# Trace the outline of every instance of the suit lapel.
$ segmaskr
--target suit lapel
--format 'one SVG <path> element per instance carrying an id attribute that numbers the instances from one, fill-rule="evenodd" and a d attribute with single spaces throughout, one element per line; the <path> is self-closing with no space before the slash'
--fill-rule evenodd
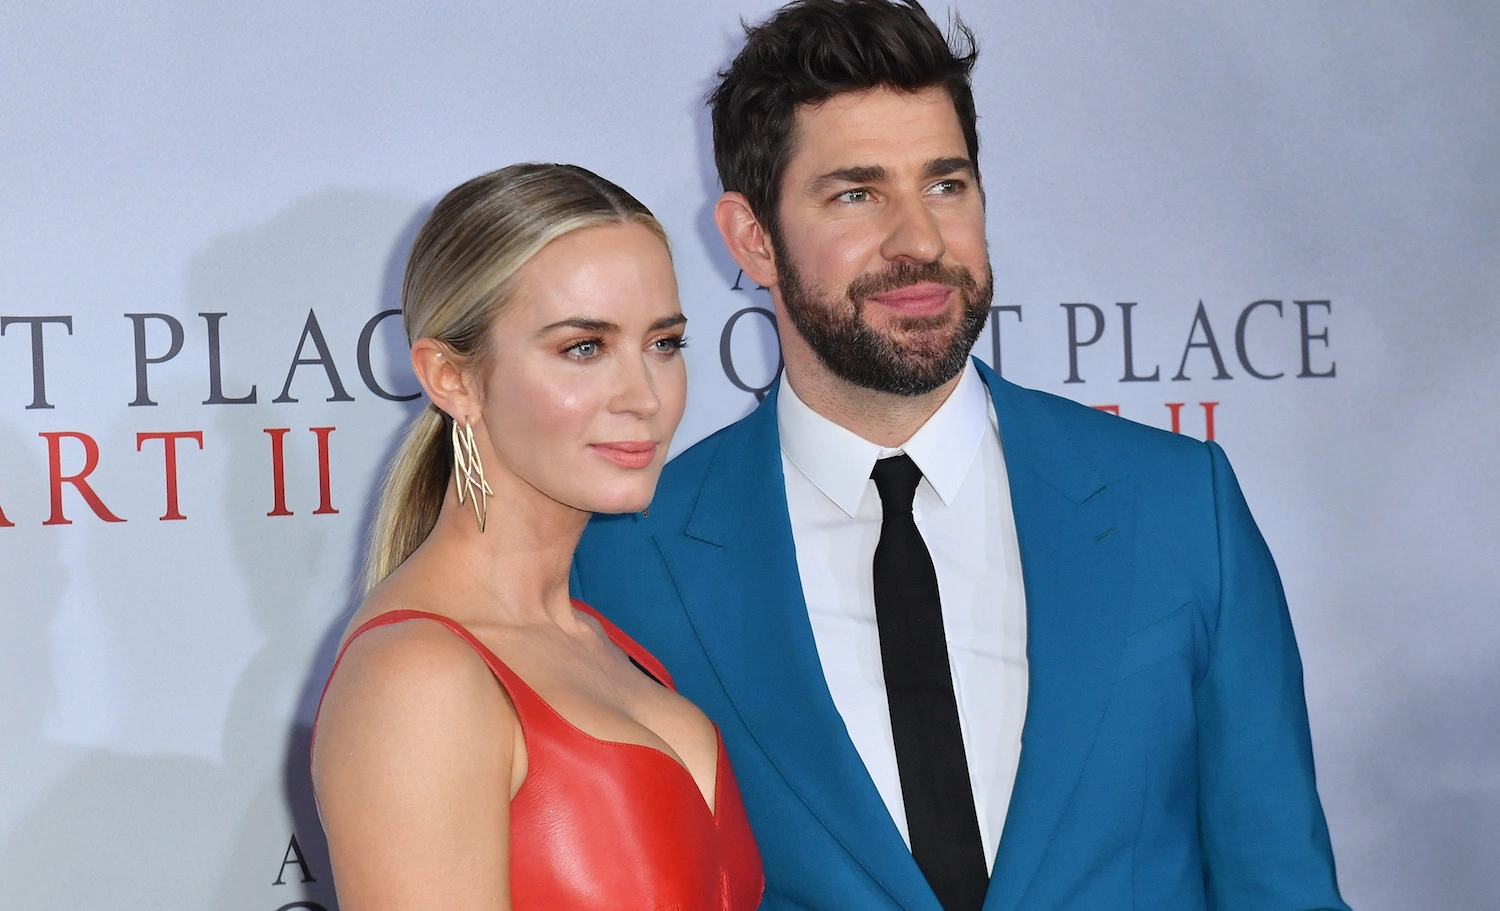
<path id="1" fill-rule="evenodd" d="M 1030 678 L 1028 703 L 1017 775 L 985 906 L 988 911 L 1015 908 L 1024 896 L 1075 788 L 1090 752 L 1109 701 L 1123 637 L 1124 612 L 1117 608 L 1132 584 L 1133 500 L 1126 484 L 1108 484 L 1033 395 L 1006 382 L 981 364 L 996 409 L 1017 529 L 1027 607 L 1027 648 Z"/>
<path id="2" fill-rule="evenodd" d="M 773 392 L 749 418 L 725 431 L 685 532 L 655 537 L 699 639 L 744 727 L 780 775 L 840 845 L 899 905 L 911 909 L 938 909 L 854 747 L 825 685 L 803 598 L 785 496 Z M 985 906 L 988 911 L 1017 908 L 1039 866 L 1087 761 L 1110 697 L 1123 636 L 1124 613 L 1117 608 L 1133 585 L 1134 503 L 1128 485 L 1107 482 L 1037 400 L 980 365 L 996 408 L 1019 541 L 1028 617 L 1029 696 L 1019 768 Z"/>
<path id="3" fill-rule="evenodd" d="M 773 392 L 750 417 L 725 431 L 691 517 L 682 533 L 655 536 L 698 637 L 730 701 L 754 741 L 788 785 L 856 863 L 903 908 L 940 911 L 854 747 L 827 688 L 805 606 L 786 501 Z"/>

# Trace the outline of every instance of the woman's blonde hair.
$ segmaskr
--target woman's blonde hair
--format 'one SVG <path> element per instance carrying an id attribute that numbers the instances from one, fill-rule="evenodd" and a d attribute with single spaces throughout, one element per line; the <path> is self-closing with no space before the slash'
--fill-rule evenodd
<path id="1" fill-rule="evenodd" d="M 520 270 L 551 241 L 576 230 L 602 225 L 636 223 L 646 227 L 666 242 L 665 231 L 647 208 L 625 190 L 587 170 L 574 165 L 530 163 L 514 165 L 477 177 L 453 189 L 439 202 L 414 240 L 403 283 L 402 312 L 408 343 L 427 337 L 443 342 L 471 371 L 484 372 L 489 359 L 488 331 L 497 313 L 506 305 Z M 425 540 L 437 522 L 452 465 L 449 417 L 430 402 L 409 426 L 385 479 L 365 565 L 364 587 L 367 592 L 394 571 Z"/>

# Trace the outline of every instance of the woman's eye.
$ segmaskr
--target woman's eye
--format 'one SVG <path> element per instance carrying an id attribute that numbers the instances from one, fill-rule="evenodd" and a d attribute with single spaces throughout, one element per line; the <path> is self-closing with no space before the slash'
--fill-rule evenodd
<path id="1" fill-rule="evenodd" d="M 658 353 L 667 354 L 672 354 L 686 347 L 687 341 L 684 337 L 678 336 L 669 336 L 658 339 L 652 343 L 652 349 Z"/>
<path id="2" fill-rule="evenodd" d="M 565 352 L 578 359 L 587 359 L 592 358 L 598 355 L 601 345 L 598 340 L 584 340 L 575 343 L 567 348 Z"/>

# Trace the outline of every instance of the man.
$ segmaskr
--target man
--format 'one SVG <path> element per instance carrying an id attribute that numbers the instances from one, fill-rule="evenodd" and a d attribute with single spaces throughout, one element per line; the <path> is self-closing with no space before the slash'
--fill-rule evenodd
<path id="1" fill-rule="evenodd" d="M 575 558 L 574 588 L 664 660 L 682 690 L 719 723 L 765 859 L 767 909 L 1342 909 L 1314 776 L 1298 654 L 1276 571 L 1221 450 L 1007 383 L 968 354 L 987 316 L 991 293 L 970 75 L 973 35 L 957 24 L 954 49 L 915 1 L 801 0 L 754 29 L 712 96 L 715 157 L 725 190 L 714 216 L 729 251 L 748 277 L 771 289 L 786 369 L 779 386 L 752 415 L 701 442 L 668 465 L 648 516 L 596 517 Z"/>

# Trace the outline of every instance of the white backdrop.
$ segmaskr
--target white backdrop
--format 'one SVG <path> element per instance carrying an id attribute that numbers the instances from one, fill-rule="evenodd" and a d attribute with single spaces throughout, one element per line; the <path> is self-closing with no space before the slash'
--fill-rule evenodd
<path id="1" fill-rule="evenodd" d="M 413 390 L 396 319 L 368 324 L 396 302 L 406 246 L 429 205 L 461 180 L 519 159 L 576 161 L 620 182 L 654 209 L 672 234 L 689 325 L 691 397 L 677 450 L 747 411 L 776 368 L 771 325 L 753 312 L 767 297 L 737 278 L 708 218 L 716 191 L 701 97 L 739 42 L 738 17 L 763 18 L 767 1 L 443 4 L 203 4 L 166 0 L 132 9 L 96 2 L 0 6 L 0 548 L 0 892 L 7 907 L 333 909 L 331 879 L 306 780 L 307 729 L 350 598 L 378 472 L 413 404 L 386 398 Z M 985 47 L 975 78 L 998 305 L 996 326 L 975 349 L 1011 377 L 1155 425 L 1218 438 L 1228 450 L 1283 573 L 1303 651 L 1320 782 L 1346 896 L 1358 909 L 1500 908 L 1500 642 L 1495 397 L 1500 380 L 1500 8 L 1486 0 L 1084 4 L 1020 0 L 960 6 Z M 174 487 L 160 432 L 177 436 Z"/>

